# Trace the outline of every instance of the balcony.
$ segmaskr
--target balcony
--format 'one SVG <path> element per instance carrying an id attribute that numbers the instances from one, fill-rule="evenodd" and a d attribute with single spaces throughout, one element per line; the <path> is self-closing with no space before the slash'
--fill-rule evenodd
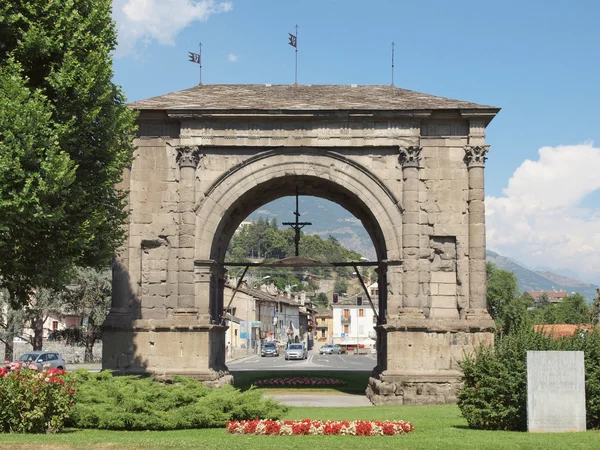
<path id="1" fill-rule="evenodd" d="M 341 323 L 342 325 L 346 324 L 350 324 L 351 322 L 351 317 L 342 317 L 341 319 Z"/>

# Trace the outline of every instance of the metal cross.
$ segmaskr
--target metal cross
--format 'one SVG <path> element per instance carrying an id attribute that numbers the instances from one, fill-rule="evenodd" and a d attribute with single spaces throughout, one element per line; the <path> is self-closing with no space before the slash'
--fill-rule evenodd
<path id="1" fill-rule="evenodd" d="M 309 225 L 313 224 L 309 222 L 299 222 L 300 213 L 299 212 L 299 198 L 298 187 L 296 187 L 296 209 L 294 213 L 296 217 L 295 222 L 283 222 L 282 225 L 290 226 L 295 232 L 295 239 L 294 237 L 295 245 L 295 256 L 299 256 L 299 251 L 300 231 L 303 227 Z"/>

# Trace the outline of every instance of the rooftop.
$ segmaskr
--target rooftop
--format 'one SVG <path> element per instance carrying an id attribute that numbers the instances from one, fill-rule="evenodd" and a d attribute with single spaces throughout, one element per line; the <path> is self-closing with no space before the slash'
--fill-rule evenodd
<path id="1" fill-rule="evenodd" d="M 391 86 L 361 85 L 239 85 L 199 85 L 192 88 L 130 103 L 130 108 L 138 110 L 202 110 L 215 112 L 236 110 L 244 112 L 257 111 L 283 112 L 322 111 L 401 111 L 445 109 L 492 110 L 495 114 L 500 108 L 430 95 Z"/>

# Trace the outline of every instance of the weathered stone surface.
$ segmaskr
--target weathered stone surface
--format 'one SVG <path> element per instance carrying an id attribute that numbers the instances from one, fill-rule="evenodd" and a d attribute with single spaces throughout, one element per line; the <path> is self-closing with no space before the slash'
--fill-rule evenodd
<path id="1" fill-rule="evenodd" d="M 584 351 L 527 351 L 527 389 L 528 397 L 527 408 L 528 432 L 563 432 L 586 431 L 586 416 Z"/>
<path id="2" fill-rule="evenodd" d="M 380 259 L 391 262 L 385 273 L 387 324 L 381 331 L 386 342 L 379 366 L 387 368 L 369 388 L 378 403 L 424 403 L 453 401 L 457 362 L 477 342 L 491 342 L 490 319 L 485 310 L 485 220 L 484 195 L 485 127 L 499 109 L 426 95 L 386 86 L 206 86 L 132 103 L 132 108 L 140 111 L 136 156 L 120 187 L 129 191 L 130 220 L 127 243 L 119 255 L 114 302 L 105 331 L 104 367 L 131 373 L 147 373 L 167 377 L 176 373 L 192 375 L 216 386 L 229 381 L 224 362 L 224 329 L 216 327 L 223 309 L 222 264 L 228 242 L 240 222 L 253 210 L 281 196 L 294 195 L 297 186 L 303 194 L 324 197 L 343 206 L 363 222 L 373 240 Z M 468 339 L 455 339 L 462 332 Z"/>

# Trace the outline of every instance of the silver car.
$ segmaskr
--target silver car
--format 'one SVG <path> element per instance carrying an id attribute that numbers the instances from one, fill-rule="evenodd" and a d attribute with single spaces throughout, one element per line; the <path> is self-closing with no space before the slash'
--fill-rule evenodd
<path id="1" fill-rule="evenodd" d="M 18 357 L 16 361 L 22 363 L 35 364 L 38 368 L 49 367 L 53 369 L 62 369 L 66 370 L 66 365 L 62 357 L 58 352 L 50 351 L 34 351 L 23 354 Z"/>
<path id="2" fill-rule="evenodd" d="M 319 351 L 320 355 L 329 354 L 341 354 L 341 347 L 337 345 L 333 344 L 328 344 L 323 346 L 322 346 Z"/>
<path id="3" fill-rule="evenodd" d="M 285 352 L 285 360 L 298 359 L 307 359 L 308 355 L 308 352 L 305 346 L 301 343 L 293 343 L 295 344 L 290 344 Z"/>

